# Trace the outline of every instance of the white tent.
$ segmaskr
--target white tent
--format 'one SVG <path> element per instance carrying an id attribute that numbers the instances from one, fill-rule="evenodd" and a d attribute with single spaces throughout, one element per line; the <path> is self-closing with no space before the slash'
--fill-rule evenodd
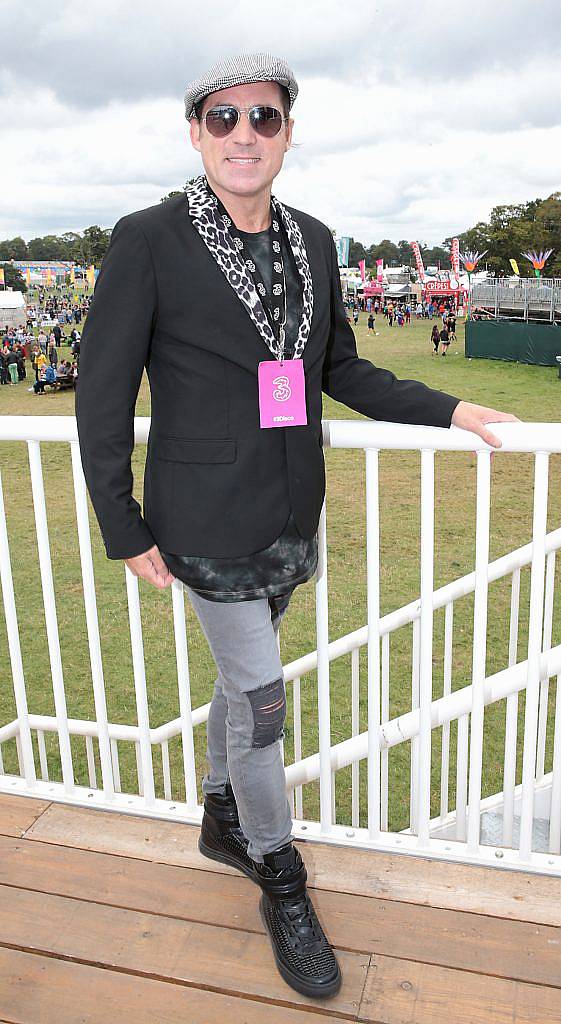
<path id="1" fill-rule="evenodd" d="M 23 293 L 19 291 L 4 290 L 0 290 L 0 330 L 8 326 L 26 326 L 26 303 Z"/>

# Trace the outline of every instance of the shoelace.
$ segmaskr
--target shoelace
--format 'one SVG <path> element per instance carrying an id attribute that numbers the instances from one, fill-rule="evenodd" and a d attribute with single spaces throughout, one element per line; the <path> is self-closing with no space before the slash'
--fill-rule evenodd
<path id="1" fill-rule="evenodd" d="M 322 937 L 318 934 L 309 903 L 304 895 L 289 901 L 283 898 L 282 905 L 287 917 L 294 927 L 298 932 L 298 936 L 304 947 L 315 945 L 320 942 Z"/>

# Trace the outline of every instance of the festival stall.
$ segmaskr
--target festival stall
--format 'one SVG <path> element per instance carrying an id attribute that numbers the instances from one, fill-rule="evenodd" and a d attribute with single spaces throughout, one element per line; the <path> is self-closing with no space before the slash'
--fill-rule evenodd
<path id="1" fill-rule="evenodd" d="M 423 297 L 423 301 L 437 300 L 438 301 L 452 298 L 456 309 L 460 306 L 466 306 L 467 290 L 459 284 L 457 280 L 452 278 L 441 280 L 429 280 L 425 279 L 422 283 Z"/>

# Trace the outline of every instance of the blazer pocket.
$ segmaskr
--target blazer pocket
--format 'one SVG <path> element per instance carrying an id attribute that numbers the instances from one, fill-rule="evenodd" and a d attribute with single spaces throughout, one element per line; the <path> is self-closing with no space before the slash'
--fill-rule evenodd
<path id="1" fill-rule="evenodd" d="M 154 454 L 156 458 L 165 461 L 208 464 L 233 463 L 236 459 L 236 441 L 230 438 L 224 439 L 186 439 L 168 436 L 155 439 L 154 446 Z"/>

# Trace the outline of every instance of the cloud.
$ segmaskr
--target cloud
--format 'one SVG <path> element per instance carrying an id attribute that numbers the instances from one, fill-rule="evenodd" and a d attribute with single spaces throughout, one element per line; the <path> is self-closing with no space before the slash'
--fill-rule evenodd
<path id="1" fill-rule="evenodd" d="M 253 0 L 229 6 L 210 0 L 204 6 L 165 0 L 156 5 L 145 0 L 98 0 L 95 6 L 39 0 L 31 6 L 4 0 L 2 21 L 6 39 L 1 71 L 3 159 L 0 198 L 0 237 L 80 230 L 92 223 L 110 226 L 125 213 L 150 204 L 200 170 L 200 159 L 188 143 L 182 101 L 185 85 L 218 58 L 242 51 L 271 50 L 286 57 L 298 76 L 300 92 L 294 111 L 296 143 L 273 190 L 290 204 L 309 211 L 340 232 L 370 242 L 383 238 L 418 237 L 433 243 L 488 216 L 493 204 L 528 200 L 557 190 L 561 169 L 561 115 L 557 103 L 561 29 L 556 0 L 543 0 L 536 18 L 520 0 L 492 5 L 474 0 L 466 13 L 439 0 L 412 5 L 404 0 L 379 0 L 363 10 L 344 13 L 334 0 L 304 4 L 291 0 L 270 11 Z"/>

